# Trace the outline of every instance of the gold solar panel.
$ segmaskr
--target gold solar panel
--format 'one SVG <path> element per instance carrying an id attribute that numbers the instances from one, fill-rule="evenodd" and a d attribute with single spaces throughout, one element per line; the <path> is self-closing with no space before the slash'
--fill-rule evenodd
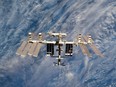
<path id="1" fill-rule="evenodd" d="M 29 50 L 28 55 L 33 55 L 33 51 L 34 53 L 35 48 L 37 45 L 37 43 L 35 41 L 33 44 L 32 42 L 31 48 Z"/>
<path id="2" fill-rule="evenodd" d="M 22 53 L 21 54 L 22 57 L 24 57 L 28 54 L 27 53 L 29 50 L 32 44 L 33 43 L 27 43 L 27 44 Z"/>
<path id="3" fill-rule="evenodd" d="M 93 51 L 98 55 L 102 57 L 105 57 L 103 55 L 97 48 L 93 43 L 91 43 L 89 44 Z M 86 36 L 84 36 L 84 38 L 87 42 L 88 41 L 88 37 Z M 93 41 L 92 38 L 91 40 Z"/>
<path id="4" fill-rule="evenodd" d="M 103 55 L 97 48 L 94 44 L 90 44 L 90 46 L 96 54 L 100 56 L 101 57 L 105 57 Z"/>
<path id="5" fill-rule="evenodd" d="M 23 41 L 21 45 L 18 49 L 16 53 L 17 55 L 21 55 L 22 52 L 27 43 L 26 41 Z"/>
<path id="6" fill-rule="evenodd" d="M 36 57 L 37 57 L 39 52 L 42 45 L 41 43 L 38 43 L 34 52 L 33 51 L 33 56 Z"/>
<path id="7" fill-rule="evenodd" d="M 87 43 L 88 41 L 88 37 L 87 36 L 83 36 L 84 39 Z"/>
<path id="8" fill-rule="evenodd" d="M 83 44 L 79 44 L 80 47 L 84 55 L 86 55 L 85 48 L 84 50 Z"/>
<path id="9" fill-rule="evenodd" d="M 83 49 L 84 47 L 85 53 L 86 53 L 88 57 L 92 57 L 90 53 L 85 44 L 83 44 Z M 83 38 L 84 37 L 81 38 L 82 42 L 86 42 L 85 41 Z"/>

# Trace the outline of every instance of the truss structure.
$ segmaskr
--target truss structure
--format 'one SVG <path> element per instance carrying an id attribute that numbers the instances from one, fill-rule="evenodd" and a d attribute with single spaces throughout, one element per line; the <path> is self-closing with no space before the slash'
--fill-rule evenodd
<path id="1" fill-rule="evenodd" d="M 62 48 L 62 46 L 65 46 L 65 52 L 65 56 L 72 56 L 73 54 L 73 50 L 74 46 L 79 46 L 82 51 L 83 54 L 89 57 L 92 57 L 91 53 L 90 53 L 88 48 L 86 47 L 90 46 L 95 53 L 96 54 L 101 57 L 105 57 L 103 55 L 98 49 L 95 45 L 93 39 L 92 40 L 91 35 L 84 35 L 84 36 L 80 34 L 77 37 L 77 41 L 67 41 L 62 39 L 68 35 L 65 33 L 56 33 L 48 32 L 49 35 L 57 38 L 57 40 L 51 41 L 47 40 L 43 40 L 43 36 L 42 33 L 40 33 L 37 35 L 36 35 L 33 33 L 28 33 L 28 38 L 25 42 L 24 40 L 21 45 L 17 50 L 16 54 L 22 56 L 22 57 L 26 57 L 26 55 L 33 56 L 33 57 L 37 57 L 39 52 L 41 48 L 45 43 L 46 47 L 46 54 L 53 57 L 57 57 L 56 60 L 57 58 L 58 62 L 53 64 L 58 65 L 63 65 L 65 64 L 61 63 L 61 59 L 63 59 L 61 55 L 61 52 L 64 51 Z M 57 56 L 54 55 L 55 51 L 54 48 L 56 45 L 57 47 L 56 52 L 57 50 L 58 54 Z"/>

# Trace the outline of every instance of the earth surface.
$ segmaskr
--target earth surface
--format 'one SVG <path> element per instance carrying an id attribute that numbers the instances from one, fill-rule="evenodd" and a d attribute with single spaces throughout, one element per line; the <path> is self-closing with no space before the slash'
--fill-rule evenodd
<path id="1" fill-rule="evenodd" d="M 116 0 L 0 0 L 0 87 L 116 87 Z M 105 58 L 102 58 L 93 53 L 94 52 L 90 49 L 91 54 L 92 52 L 92 58 L 88 58 L 88 57 L 83 55 L 79 47 L 74 47 L 74 52 L 72 57 L 68 57 L 63 60 L 65 62 L 66 66 L 61 67 L 57 66 L 53 66 L 53 62 L 57 60 L 46 56 L 46 50 L 44 46 L 39 53 L 37 58 L 27 56 L 24 58 L 19 57 L 21 56 L 16 55 L 17 48 L 20 46 L 22 41 L 26 40 L 28 32 L 41 33 L 39 32 L 46 33 L 50 31 L 59 32 L 63 32 L 68 34 L 66 40 L 75 40 L 78 34 L 80 33 L 84 35 L 91 34 L 97 47 L 103 54 Z M 46 37 L 47 40 L 51 38 Z"/>

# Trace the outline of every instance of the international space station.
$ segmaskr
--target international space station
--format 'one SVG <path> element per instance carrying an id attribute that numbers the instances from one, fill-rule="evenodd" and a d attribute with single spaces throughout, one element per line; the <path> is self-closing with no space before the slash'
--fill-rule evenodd
<path id="1" fill-rule="evenodd" d="M 96 54 L 101 57 L 104 57 L 102 53 L 98 50 L 94 43 L 93 39 L 92 39 L 91 35 L 83 35 L 79 34 L 77 37 L 77 40 L 75 41 L 67 41 L 63 39 L 68 35 L 65 33 L 58 33 L 48 32 L 47 34 L 52 37 L 57 39 L 52 41 L 50 40 L 43 40 L 43 35 L 44 34 L 40 33 L 37 35 L 36 35 L 33 33 L 29 32 L 28 34 L 28 38 L 25 42 L 24 40 L 21 45 L 18 49 L 16 53 L 18 55 L 23 56 L 21 57 L 26 57 L 27 53 L 30 56 L 37 57 L 41 47 L 45 44 L 46 46 L 46 54 L 52 57 L 56 57 L 57 61 L 57 64 L 55 61 L 54 64 L 57 65 L 65 66 L 65 64 L 60 61 L 63 59 L 62 55 L 62 51 L 63 51 L 66 53 L 63 55 L 68 56 L 72 56 L 73 54 L 73 50 L 74 46 L 79 46 L 82 51 L 83 54 L 89 57 L 93 57 L 92 56 L 87 47 L 87 45 L 90 46 L 95 53 Z M 65 50 L 61 49 L 64 47 L 62 46 L 65 46 Z M 57 55 L 55 55 L 55 52 L 57 52 Z M 57 47 L 56 51 L 55 48 L 55 47 Z"/>

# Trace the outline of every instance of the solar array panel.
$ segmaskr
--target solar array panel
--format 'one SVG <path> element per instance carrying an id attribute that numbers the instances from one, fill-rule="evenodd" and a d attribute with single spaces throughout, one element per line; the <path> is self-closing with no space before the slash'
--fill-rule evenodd
<path id="1" fill-rule="evenodd" d="M 21 54 L 22 57 L 25 57 L 27 54 L 32 44 L 33 43 L 27 43 L 27 44 Z"/>
<path id="2" fill-rule="evenodd" d="M 25 42 L 24 40 L 21 45 L 18 49 L 16 53 L 18 55 L 22 54 L 23 50 L 27 44 L 26 40 Z"/>
<path id="3" fill-rule="evenodd" d="M 85 55 L 89 56 L 87 57 L 92 57 L 89 51 L 86 46 L 87 45 L 83 43 L 81 49 L 83 46 L 84 52 L 85 50 Z M 84 37 L 81 37 L 82 42 L 84 42 L 86 41 L 82 38 Z"/>
<path id="4" fill-rule="evenodd" d="M 72 55 L 73 51 L 73 44 L 66 44 L 65 53 L 65 55 Z"/>
<path id="5" fill-rule="evenodd" d="M 24 41 L 23 41 L 21 45 L 18 49 L 16 53 L 18 55 L 22 55 L 20 56 L 25 57 L 27 54 L 31 56 L 37 57 L 39 52 L 42 45 L 43 44 L 35 42 L 31 43 Z"/>
<path id="6" fill-rule="evenodd" d="M 38 43 L 34 52 L 33 51 L 33 56 L 36 57 L 37 57 L 39 52 L 42 45 L 41 43 Z"/>
<path id="7" fill-rule="evenodd" d="M 101 57 L 105 57 L 103 55 L 97 48 L 93 43 L 89 43 L 90 46 L 95 53 Z M 84 38 L 88 43 L 88 37 L 86 36 L 84 36 Z M 93 42 L 92 38 L 91 39 Z"/>
<path id="8" fill-rule="evenodd" d="M 28 55 L 31 55 L 29 56 L 33 55 L 33 53 L 37 45 L 37 43 L 33 43 L 31 46 L 31 48 L 29 50 Z"/>
<path id="9" fill-rule="evenodd" d="M 47 55 L 54 55 L 54 44 L 50 43 L 47 43 Z"/>

